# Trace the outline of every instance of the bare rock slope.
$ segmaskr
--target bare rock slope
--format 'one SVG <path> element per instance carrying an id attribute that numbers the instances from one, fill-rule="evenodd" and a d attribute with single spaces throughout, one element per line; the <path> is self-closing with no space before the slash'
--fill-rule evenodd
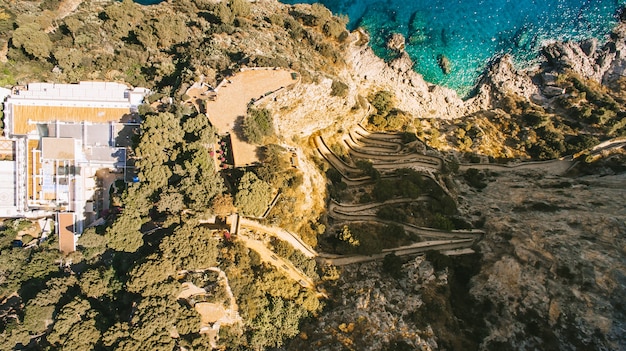
<path id="1" fill-rule="evenodd" d="M 540 173 L 520 172 L 493 176 L 488 186 L 481 191 L 468 191 L 465 198 L 468 211 L 482 214 L 486 219 L 487 236 L 479 245 L 483 256 L 481 272 L 472 279 L 470 293 L 480 307 L 479 315 L 486 323 L 488 331 L 481 345 L 481 349 L 574 349 L 617 350 L 625 347 L 626 309 L 622 299 L 626 294 L 626 211 L 621 201 L 615 201 L 626 197 L 626 177 L 619 175 L 600 177 L 563 178 L 545 177 Z"/>

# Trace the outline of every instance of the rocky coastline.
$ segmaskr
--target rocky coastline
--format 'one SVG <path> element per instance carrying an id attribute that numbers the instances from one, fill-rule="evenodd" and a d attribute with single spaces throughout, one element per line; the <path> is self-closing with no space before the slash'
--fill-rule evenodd
<path id="1" fill-rule="evenodd" d="M 336 142 L 359 123 L 365 124 L 374 111 L 371 96 L 383 90 L 393 97 L 394 111 L 407 121 L 400 130 L 417 138 L 420 149 L 446 160 L 450 192 L 463 219 L 487 232 L 472 254 L 450 257 L 434 253 L 399 261 L 363 263 L 321 272 L 328 297 L 326 309 L 292 325 L 297 334 L 282 349 L 321 350 L 522 350 L 545 349 L 576 350 L 626 350 L 626 245 L 626 212 L 622 203 L 626 195 L 626 154 L 623 143 L 579 157 L 580 162 L 567 173 L 549 172 L 536 168 L 492 167 L 492 163 L 531 158 L 527 151 L 542 140 L 535 130 L 545 130 L 554 115 L 565 116 L 555 122 L 569 133 L 557 141 L 562 142 L 584 128 L 593 137 L 605 138 L 596 130 L 572 117 L 562 104 L 574 95 L 577 100 L 571 111 L 582 106 L 581 93 L 559 83 L 568 74 L 595 82 L 599 90 L 611 86 L 626 87 L 626 14 L 605 43 L 594 40 L 550 44 L 544 48 L 538 65 L 518 71 L 509 56 L 495 57 L 469 99 L 462 99 L 455 91 L 425 81 L 404 49 L 405 37 L 393 35 L 388 46 L 398 54 L 390 63 L 376 56 L 370 47 L 368 34 L 360 30 L 348 34 L 342 22 L 321 6 L 285 5 L 275 0 L 257 0 L 237 16 L 224 9 L 226 2 L 194 1 L 195 11 L 172 0 L 146 10 L 128 1 L 120 3 L 109 1 L 83 2 L 78 9 L 89 13 L 94 40 L 108 33 L 96 31 L 108 17 L 122 18 L 108 29 L 113 34 L 131 19 L 125 9 L 96 17 L 104 5 L 119 4 L 142 14 L 152 11 L 159 20 L 179 11 L 196 18 L 194 32 L 188 32 L 184 16 L 177 22 L 184 35 L 170 40 L 171 52 L 162 49 L 156 40 L 130 46 L 123 37 L 103 41 L 101 55 L 129 56 L 134 68 L 140 53 L 149 72 L 159 72 L 161 84 L 179 84 L 163 91 L 175 98 L 199 77 L 212 83 L 243 66 L 289 67 L 301 75 L 299 83 L 259 102 L 255 107 L 268 109 L 273 116 L 276 133 L 270 141 L 290 149 L 304 180 L 298 189 L 306 199 L 286 205 L 295 214 L 293 222 L 323 232 L 323 223 L 314 222 L 326 214 L 328 178 L 312 151 L 312 135 Z M 72 80 L 68 73 L 82 74 L 82 67 L 68 59 L 63 70 L 44 56 L 45 68 Z M 143 79 L 142 75 L 128 76 L 116 69 L 93 74 L 94 79 Z M 201 38 L 189 57 L 176 52 L 189 46 L 190 38 Z M 242 270 L 240 262 L 231 266 L 238 279 L 250 273 Z M 474 161 L 484 167 L 473 171 L 478 183 L 467 174 Z M 213 18 L 210 12 L 221 3 L 223 18 Z M 626 105 L 626 95 L 608 102 L 618 107 Z M 119 323 L 119 333 L 125 337 L 131 332 Z M 258 318 L 271 326 L 273 316 Z M 506 138 L 513 130 L 520 136 L 514 140 Z M 13 57 L 21 52 L 19 47 L 10 47 Z M 152 289 L 157 297 L 165 289 Z M 163 34 L 173 32 L 162 24 Z M 250 299 L 246 306 L 260 306 Z M 6 55 L 0 47 L 0 63 Z M 86 6 L 93 6 L 99 11 L 87 11 Z M 64 42 L 74 45 L 69 34 Z M 614 120 L 625 117 L 615 112 Z M 493 123 L 490 131 L 483 122 Z M 534 117 L 536 125 L 526 124 Z M 232 341 L 243 336 L 232 334 Z"/>
<path id="2" fill-rule="evenodd" d="M 464 276 L 447 276 L 467 258 L 453 258 L 445 265 L 433 270 L 433 281 L 440 281 L 439 301 L 428 300 L 426 289 L 402 290 L 406 283 L 400 280 L 391 288 L 379 268 L 370 264 L 348 268 L 346 277 L 359 273 L 360 287 L 350 278 L 342 279 L 335 287 L 339 302 L 315 323 L 305 326 L 308 341 L 328 346 L 329 339 L 344 340 L 344 346 L 357 349 L 365 341 L 368 350 L 410 349 L 485 350 L 555 349 L 566 350 L 582 349 L 617 350 L 626 347 L 624 336 L 626 310 L 617 297 L 626 294 L 626 213 L 620 205 L 626 181 L 622 173 L 607 170 L 604 179 L 575 172 L 560 176 L 550 175 L 541 171 L 518 170 L 502 174 L 486 171 L 487 186 L 480 191 L 462 181 L 457 181 L 459 201 L 464 214 L 483 224 L 488 234 L 478 247 L 479 257 L 475 271 L 463 270 Z M 624 77 L 626 65 L 626 24 L 622 21 L 603 45 L 594 39 L 577 42 L 554 42 L 542 49 L 542 58 L 536 66 L 522 70 L 516 69 L 509 55 L 495 58 L 470 99 L 463 100 L 452 90 L 430 84 L 412 69 L 413 65 L 398 36 L 392 37 L 388 46 L 397 51 L 397 57 L 388 63 L 377 57 L 367 45 L 367 35 L 359 31 L 352 33 L 353 40 L 347 51 L 351 89 L 366 91 L 385 89 L 393 92 L 399 108 L 412 114 L 416 119 L 431 118 L 454 121 L 482 111 L 498 111 L 506 97 L 513 96 L 551 111 L 558 110 L 559 99 L 570 92 L 555 84 L 560 74 L 572 72 L 608 87 Z M 400 296 L 408 303 L 417 297 L 413 306 L 415 313 L 433 317 L 422 329 L 414 327 L 404 340 L 413 340 L 405 345 L 391 339 L 360 336 L 349 324 L 331 324 L 361 316 L 373 330 L 381 330 L 391 325 L 405 331 L 407 316 L 396 310 Z M 450 321 L 442 324 L 420 305 L 436 306 Z M 419 260 L 405 263 L 403 269 L 409 277 L 421 271 Z M 324 333 L 339 329 L 338 334 L 330 335 Z M 337 348 L 327 346 L 319 349 L 333 350 Z M 363 288 L 373 284 L 374 290 Z M 370 304 L 361 304 L 366 297 Z M 301 340 L 293 343 L 302 346 Z"/>

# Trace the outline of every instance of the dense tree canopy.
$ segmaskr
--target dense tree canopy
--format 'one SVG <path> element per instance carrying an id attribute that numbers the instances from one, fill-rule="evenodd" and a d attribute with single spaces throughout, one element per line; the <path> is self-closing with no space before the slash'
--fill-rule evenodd
<path id="1" fill-rule="evenodd" d="M 0 317 L 0 349 L 12 349 L 19 344 L 38 349 L 71 349 L 170 350 L 177 346 L 195 350 L 209 350 L 208 340 L 197 332 L 201 321 L 197 312 L 176 299 L 183 283 L 176 279 L 181 270 L 201 270 L 214 265 L 225 271 L 244 322 L 220 327 L 220 342 L 234 349 L 259 349 L 282 344 L 283 339 L 297 335 L 299 321 L 321 308 L 315 292 L 304 288 L 278 270 L 261 262 L 260 255 L 237 240 L 223 241 L 220 234 L 198 223 L 212 213 L 222 215 L 232 212 L 234 201 L 243 213 L 262 214 L 271 200 L 272 190 L 296 185 L 301 181 L 289 162 L 290 153 L 278 147 L 268 147 L 267 164 L 281 168 L 275 175 L 267 168 L 247 173 L 231 190 L 216 169 L 209 151 L 217 136 L 207 117 L 188 106 L 163 104 L 157 108 L 146 104 L 140 108 L 143 122 L 130 155 L 140 179 L 115 196 L 119 199 L 104 226 L 87 229 L 77 242 L 77 252 L 68 256 L 60 255 L 54 235 L 30 249 L 11 247 L 18 231 L 11 221 L 5 221 L 0 236 L 0 301 L 12 296 L 17 300 L 14 311 Z M 34 81 L 75 82 L 81 80 L 114 80 L 147 87 L 156 92 L 153 102 L 172 96 L 176 101 L 201 74 L 210 84 L 238 69 L 242 63 L 297 67 L 308 80 L 315 71 L 333 72 L 341 62 L 338 52 L 340 37 L 344 36 L 345 19 L 338 19 L 317 5 L 315 11 L 288 12 L 287 8 L 268 15 L 246 0 L 234 0 L 219 2 L 200 0 L 166 2 L 159 6 L 143 7 L 130 0 L 106 2 L 83 2 L 75 12 L 57 18 L 59 1 L 51 0 L 20 7 L 13 2 L 0 5 L 0 46 L 7 45 L 0 58 L 0 85 Z M 224 41 L 225 35 L 236 34 L 240 39 L 270 32 L 294 50 L 294 55 L 258 56 L 258 50 L 240 40 Z M 273 134 L 272 116 L 265 110 L 253 110 L 247 124 L 250 137 L 258 142 Z M 296 251 L 288 257 L 310 277 L 315 277 L 315 263 Z M 326 43 L 324 36 L 338 39 Z"/>
<path id="2" fill-rule="evenodd" d="M 261 180 L 252 172 L 247 172 L 242 177 L 239 182 L 235 199 L 235 205 L 242 214 L 259 217 L 264 213 L 271 200 L 272 195 L 270 186 L 265 181 Z"/>

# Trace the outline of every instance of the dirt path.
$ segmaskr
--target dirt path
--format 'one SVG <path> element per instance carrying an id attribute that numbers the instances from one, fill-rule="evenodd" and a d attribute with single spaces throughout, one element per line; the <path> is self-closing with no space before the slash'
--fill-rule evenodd
<path id="1" fill-rule="evenodd" d="M 507 165 L 505 164 L 462 164 L 458 167 L 460 171 L 465 171 L 471 168 L 478 169 L 483 169 L 495 171 L 505 171 L 528 170 L 533 170 L 542 171 L 548 174 L 557 175 L 562 175 L 574 165 L 576 161 L 564 159 L 557 159 L 557 160 L 525 162 Z"/>
<path id="2" fill-rule="evenodd" d="M 418 162 L 423 163 L 423 166 L 431 166 L 439 171 L 443 164 L 443 160 L 438 157 L 421 154 L 413 150 L 406 148 L 402 143 L 400 148 L 391 148 L 379 145 L 379 141 L 358 139 L 354 139 L 354 133 L 350 133 L 342 138 L 342 139 L 352 154 L 358 157 L 373 159 L 373 162 L 379 161 L 382 162 L 403 162 L 407 163 L 412 162 Z"/>
<path id="3" fill-rule="evenodd" d="M 335 202 L 331 202 L 329 209 L 329 216 L 339 220 L 357 222 L 375 222 L 385 224 L 394 224 L 401 225 L 407 231 L 418 235 L 422 237 L 433 238 L 437 238 L 456 239 L 461 238 L 465 239 L 480 240 L 484 235 L 484 231 L 480 230 L 457 230 L 447 231 L 430 228 L 416 226 L 411 224 L 404 223 L 400 223 L 393 221 L 383 220 L 372 214 L 363 214 L 361 210 L 352 206 L 343 206 Z M 385 206 L 385 203 L 376 203 L 372 208 Z"/>
<path id="4" fill-rule="evenodd" d="M 253 239 L 244 233 L 238 233 L 238 239 L 242 240 L 248 248 L 252 249 L 260 255 L 261 261 L 269 263 L 295 281 L 299 282 L 304 287 L 310 289 L 315 289 L 315 283 L 306 275 L 302 272 L 289 261 L 278 256 L 265 246 L 266 245 L 261 241 Z"/>
<path id="5" fill-rule="evenodd" d="M 317 252 L 312 248 L 301 240 L 298 236 L 278 227 L 267 226 L 250 219 L 240 217 L 240 226 L 243 228 L 269 234 L 289 243 L 295 248 L 302 252 L 306 256 L 310 258 L 317 256 Z"/>

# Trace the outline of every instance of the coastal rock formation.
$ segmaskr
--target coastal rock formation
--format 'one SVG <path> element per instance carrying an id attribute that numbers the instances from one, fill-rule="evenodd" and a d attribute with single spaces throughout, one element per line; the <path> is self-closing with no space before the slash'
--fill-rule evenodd
<path id="1" fill-rule="evenodd" d="M 438 64 L 444 74 L 445 75 L 451 74 L 450 73 L 452 68 L 451 67 L 451 63 L 447 56 L 443 54 L 439 54 L 437 58 Z"/>
<path id="2" fill-rule="evenodd" d="M 373 50 L 367 45 L 367 39 L 359 38 L 368 35 L 360 31 L 351 34 L 355 37 L 347 51 L 347 61 L 350 67 L 356 83 L 363 88 L 371 90 L 376 89 L 383 89 L 391 91 L 397 100 L 399 109 L 407 112 L 418 118 L 434 118 L 451 119 L 460 117 L 470 112 L 473 107 L 465 104 L 455 91 L 444 87 L 430 84 L 425 81 L 422 76 L 412 70 L 413 63 L 404 50 L 396 59 L 388 64 L 374 54 Z"/>
<path id="3" fill-rule="evenodd" d="M 547 46 L 543 49 L 542 53 L 546 60 L 546 65 L 551 68 L 557 71 L 562 71 L 565 69 L 569 69 L 603 84 L 608 84 L 623 76 L 626 71 L 626 23 L 621 22 L 613 31 L 608 41 L 601 46 L 597 39 L 590 39 L 579 42 L 558 42 Z"/>
<path id="4" fill-rule="evenodd" d="M 494 60 L 489 69 L 481 80 L 478 85 L 478 92 L 475 97 L 467 102 L 475 105 L 478 108 L 487 109 L 491 107 L 504 96 L 508 94 L 518 95 L 528 99 L 539 93 L 538 86 L 532 81 L 529 71 L 519 71 L 514 68 L 511 55 L 505 55 Z"/>
<path id="5" fill-rule="evenodd" d="M 405 47 L 405 39 L 403 35 L 399 33 L 393 33 L 386 43 L 387 48 L 391 50 L 400 52 L 404 51 Z"/>

